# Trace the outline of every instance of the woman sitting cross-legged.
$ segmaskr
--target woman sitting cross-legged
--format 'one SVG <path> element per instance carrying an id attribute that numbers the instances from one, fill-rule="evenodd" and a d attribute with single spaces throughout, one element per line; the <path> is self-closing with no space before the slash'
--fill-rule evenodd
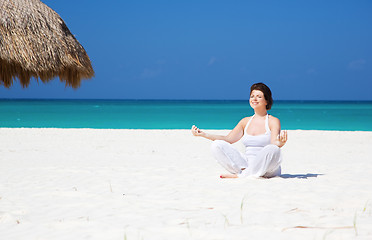
<path id="1" fill-rule="evenodd" d="M 220 178 L 233 178 L 249 176 L 264 177 L 270 178 L 281 175 L 281 165 L 282 160 L 280 148 L 287 142 L 287 131 L 281 131 L 280 123 L 279 119 L 268 114 L 267 111 L 271 109 L 273 102 L 271 91 L 264 83 L 256 83 L 251 86 L 250 97 L 250 105 L 254 111 L 254 115 L 250 117 L 246 117 L 240 120 L 236 127 L 226 136 L 210 134 L 205 132 L 193 125 L 191 131 L 194 136 L 200 136 L 213 141 L 212 146 L 212 153 L 221 166 L 231 173 L 229 174 L 222 174 Z M 230 144 L 240 141 L 245 145 L 246 149 L 245 153 L 241 153 Z"/>

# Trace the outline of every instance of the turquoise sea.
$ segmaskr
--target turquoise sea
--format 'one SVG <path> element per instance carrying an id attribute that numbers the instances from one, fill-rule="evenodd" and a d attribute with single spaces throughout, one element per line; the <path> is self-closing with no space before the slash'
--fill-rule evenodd
<path id="1" fill-rule="evenodd" d="M 34 128 L 88 128 L 111 129 L 189 129 L 194 124 L 203 129 L 232 129 L 242 117 L 253 115 L 253 111 L 250 107 L 248 101 L 180 101 L 166 100 L 162 101 L 138 100 L 6 100 L 2 99 L 0 103 L 0 127 L 21 128 L 19 127 Z M 372 102 L 339 102 L 317 101 L 276 101 L 269 113 L 281 119 L 282 129 L 325 130 L 372 131 Z"/>

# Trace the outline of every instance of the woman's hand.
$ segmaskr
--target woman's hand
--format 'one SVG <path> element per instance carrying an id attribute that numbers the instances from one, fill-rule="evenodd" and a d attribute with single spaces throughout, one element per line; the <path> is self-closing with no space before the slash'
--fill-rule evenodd
<path id="1" fill-rule="evenodd" d="M 193 135 L 196 136 L 205 136 L 205 132 L 202 131 L 194 125 L 193 125 L 191 129 Z"/>
<path id="2" fill-rule="evenodd" d="M 282 131 L 281 130 L 280 136 L 279 134 L 277 140 L 278 142 L 278 147 L 280 147 L 284 146 L 288 139 L 288 135 L 286 130 Z"/>

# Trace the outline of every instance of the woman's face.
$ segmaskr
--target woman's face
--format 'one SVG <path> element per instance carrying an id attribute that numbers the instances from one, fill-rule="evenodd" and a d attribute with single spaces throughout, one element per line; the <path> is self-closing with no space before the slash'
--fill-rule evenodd
<path id="1" fill-rule="evenodd" d="M 250 99 L 250 105 L 253 109 L 257 109 L 262 108 L 266 109 L 267 101 L 265 99 L 263 92 L 259 90 L 254 90 L 251 92 Z"/>

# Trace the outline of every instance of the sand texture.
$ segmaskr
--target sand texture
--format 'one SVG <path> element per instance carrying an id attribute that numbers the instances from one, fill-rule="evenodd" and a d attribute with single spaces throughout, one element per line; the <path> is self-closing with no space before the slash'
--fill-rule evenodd
<path id="1" fill-rule="evenodd" d="M 220 179 L 219 175 L 226 172 L 215 162 L 210 153 L 210 141 L 192 136 L 190 130 L 105 130 L 83 129 L 18 129 L 0 128 L 0 239 L 9 240 L 63 239 L 142 240 L 165 240 L 200 239 L 204 240 L 235 239 L 372 239 L 372 132 L 302 131 L 289 131 L 289 141 L 282 149 L 284 160 L 282 167 L 282 176 L 270 179 L 255 178 L 235 179 Z M 209 131 L 217 133 L 227 133 L 227 131 Z M 235 147 L 242 149 L 239 143 Z"/>

